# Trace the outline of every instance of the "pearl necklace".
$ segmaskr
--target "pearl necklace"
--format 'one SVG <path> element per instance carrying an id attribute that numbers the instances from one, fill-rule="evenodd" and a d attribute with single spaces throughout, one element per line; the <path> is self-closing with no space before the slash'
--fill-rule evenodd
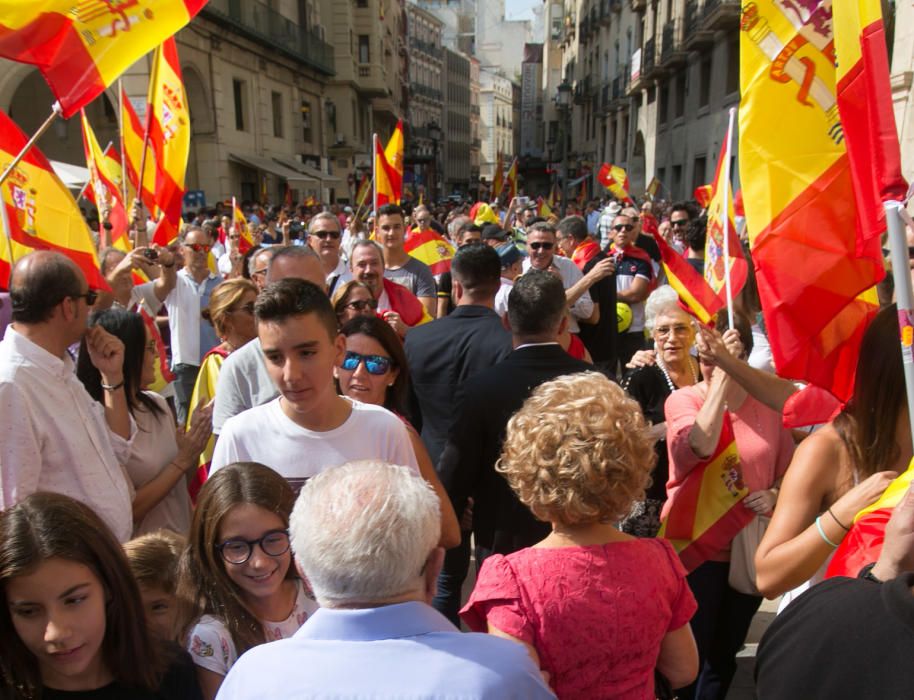
<path id="1" fill-rule="evenodd" d="M 658 367 L 661 371 L 671 392 L 676 391 L 677 387 L 672 380 L 664 363 L 658 353 L 656 363 Z M 692 384 L 697 384 L 698 380 L 694 365 L 690 356 L 687 363 L 688 364 L 692 380 Z"/>

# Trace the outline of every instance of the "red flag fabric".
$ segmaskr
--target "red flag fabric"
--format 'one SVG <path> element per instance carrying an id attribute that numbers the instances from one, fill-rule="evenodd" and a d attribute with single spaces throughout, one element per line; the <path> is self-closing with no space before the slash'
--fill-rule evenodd
<path id="1" fill-rule="evenodd" d="M 660 250 L 662 262 L 668 282 L 679 295 L 681 301 L 694 316 L 704 324 L 709 324 L 719 309 L 726 305 L 726 301 L 714 292 L 703 276 L 688 263 L 685 258 L 669 245 L 657 232 L 652 234 Z"/>

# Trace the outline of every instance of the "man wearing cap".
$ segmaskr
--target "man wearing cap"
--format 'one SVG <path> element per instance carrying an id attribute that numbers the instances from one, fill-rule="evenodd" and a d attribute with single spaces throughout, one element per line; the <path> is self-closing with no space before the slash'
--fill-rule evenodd
<path id="1" fill-rule="evenodd" d="M 613 234 L 612 227 L 614 218 L 621 212 L 622 207 L 618 202 L 612 201 L 603 209 L 598 225 L 599 239 L 599 243 L 602 250 L 606 250 L 611 243 L 613 238 Z"/>
<path id="2" fill-rule="evenodd" d="M 487 223 L 481 227 L 481 238 L 483 242 L 491 247 L 496 247 L 506 242 L 507 238 L 507 233 L 500 225 L 492 223 Z"/>
<path id="3" fill-rule="evenodd" d="M 515 281 L 523 272 L 523 261 L 525 254 L 514 243 L 504 243 L 496 248 L 501 264 L 500 288 L 496 294 L 494 305 L 494 310 L 503 320 L 508 310 L 508 298 Z"/>

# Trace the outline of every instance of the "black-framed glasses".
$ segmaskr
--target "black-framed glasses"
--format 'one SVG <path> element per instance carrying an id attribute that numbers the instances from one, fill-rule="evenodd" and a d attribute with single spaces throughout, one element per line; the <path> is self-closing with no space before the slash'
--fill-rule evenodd
<path id="1" fill-rule="evenodd" d="M 87 306 L 93 306 L 96 302 L 98 298 L 99 294 L 96 290 L 90 289 L 85 293 L 76 295 L 71 295 L 71 298 L 84 298 L 86 302 Z"/>
<path id="2" fill-rule="evenodd" d="M 364 355 L 351 351 L 347 351 L 341 364 L 341 368 L 348 371 L 355 371 L 358 367 L 360 363 L 364 362 L 366 370 L 373 375 L 382 375 L 389 371 L 392 365 L 390 358 L 378 355 Z"/>
<path id="3" fill-rule="evenodd" d="M 684 227 L 688 225 L 689 221 L 688 219 L 682 219 L 678 220 L 671 220 L 670 223 L 671 227 Z"/>
<path id="4" fill-rule="evenodd" d="M 261 538 L 254 540 L 247 540 L 240 538 L 230 539 L 215 546 L 227 563 L 238 565 L 243 564 L 248 561 L 252 554 L 255 545 L 259 545 L 264 554 L 273 557 L 279 557 L 290 550 L 290 538 L 287 530 L 282 529 L 268 531 Z"/>
<path id="5" fill-rule="evenodd" d="M 376 310 L 379 304 L 376 299 L 370 299 L 366 300 L 356 300 L 345 304 L 345 307 L 358 312 L 362 312 L 368 310 Z"/>
<path id="6" fill-rule="evenodd" d="M 555 245 L 551 242 L 530 242 L 526 244 L 531 250 L 537 251 L 541 250 L 546 251 L 552 250 Z"/>
<path id="7" fill-rule="evenodd" d="M 619 224 L 613 226 L 613 230 L 619 232 L 623 231 L 630 232 L 634 229 L 634 226 L 630 224 Z"/>
<path id="8" fill-rule="evenodd" d="M 323 240 L 327 239 L 328 237 L 333 240 L 338 240 L 341 236 L 341 232 L 334 230 L 318 230 L 320 231 L 315 231 L 309 234 Z"/>

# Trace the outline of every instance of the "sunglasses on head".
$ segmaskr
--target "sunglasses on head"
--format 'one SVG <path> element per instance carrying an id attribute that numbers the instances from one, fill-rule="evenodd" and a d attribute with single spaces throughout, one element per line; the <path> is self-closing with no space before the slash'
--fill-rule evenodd
<path id="1" fill-rule="evenodd" d="M 329 238 L 334 240 L 339 239 L 341 235 L 339 231 L 331 230 L 333 231 L 324 230 L 319 231 L 315 231 L 310 234 L 322 240 Z"/>
<path id="2" fill-rule="evenodd" d="M 548 251 L 553 249 L 554 245 L 552 242 L 532 242 L 527 244 L 529 248 L 535 251 L 541 250 Z"/>
<path id="3" fill-rule="evenodd" d="M 630 224 L 619 224 L 613 226 L 613 229 L 620 232 L 623 231 L 629 232 L 633 230 L 634 226 Z"/>
<path id="4" fill-rule="evenodd" d="M 212 246 L 207 244 L 184 244 L 194 252 L 209 252 Z"/>
<path id="5" fill-rule="evenodd" d="M 364 355 L 351 351 L 347 351 L 341 366 L 342 369 L 349 371 L 355 371 L 358 367 L 360 363 L 364 362 L 366 370 L 373 375 L 382 375 L 389 371 L 391 364 L 391 360 L 387 357 L 376 355 Z"/>
<path id="6" fill-rule="evenodd" d="M 345 307 L 356 311 L 361 312 L 369 309 L 374 310 L 378 308 L 378 301 L 374 299 L 369 299 L 367 300 L 356 300 L 345 304 Z"/>

